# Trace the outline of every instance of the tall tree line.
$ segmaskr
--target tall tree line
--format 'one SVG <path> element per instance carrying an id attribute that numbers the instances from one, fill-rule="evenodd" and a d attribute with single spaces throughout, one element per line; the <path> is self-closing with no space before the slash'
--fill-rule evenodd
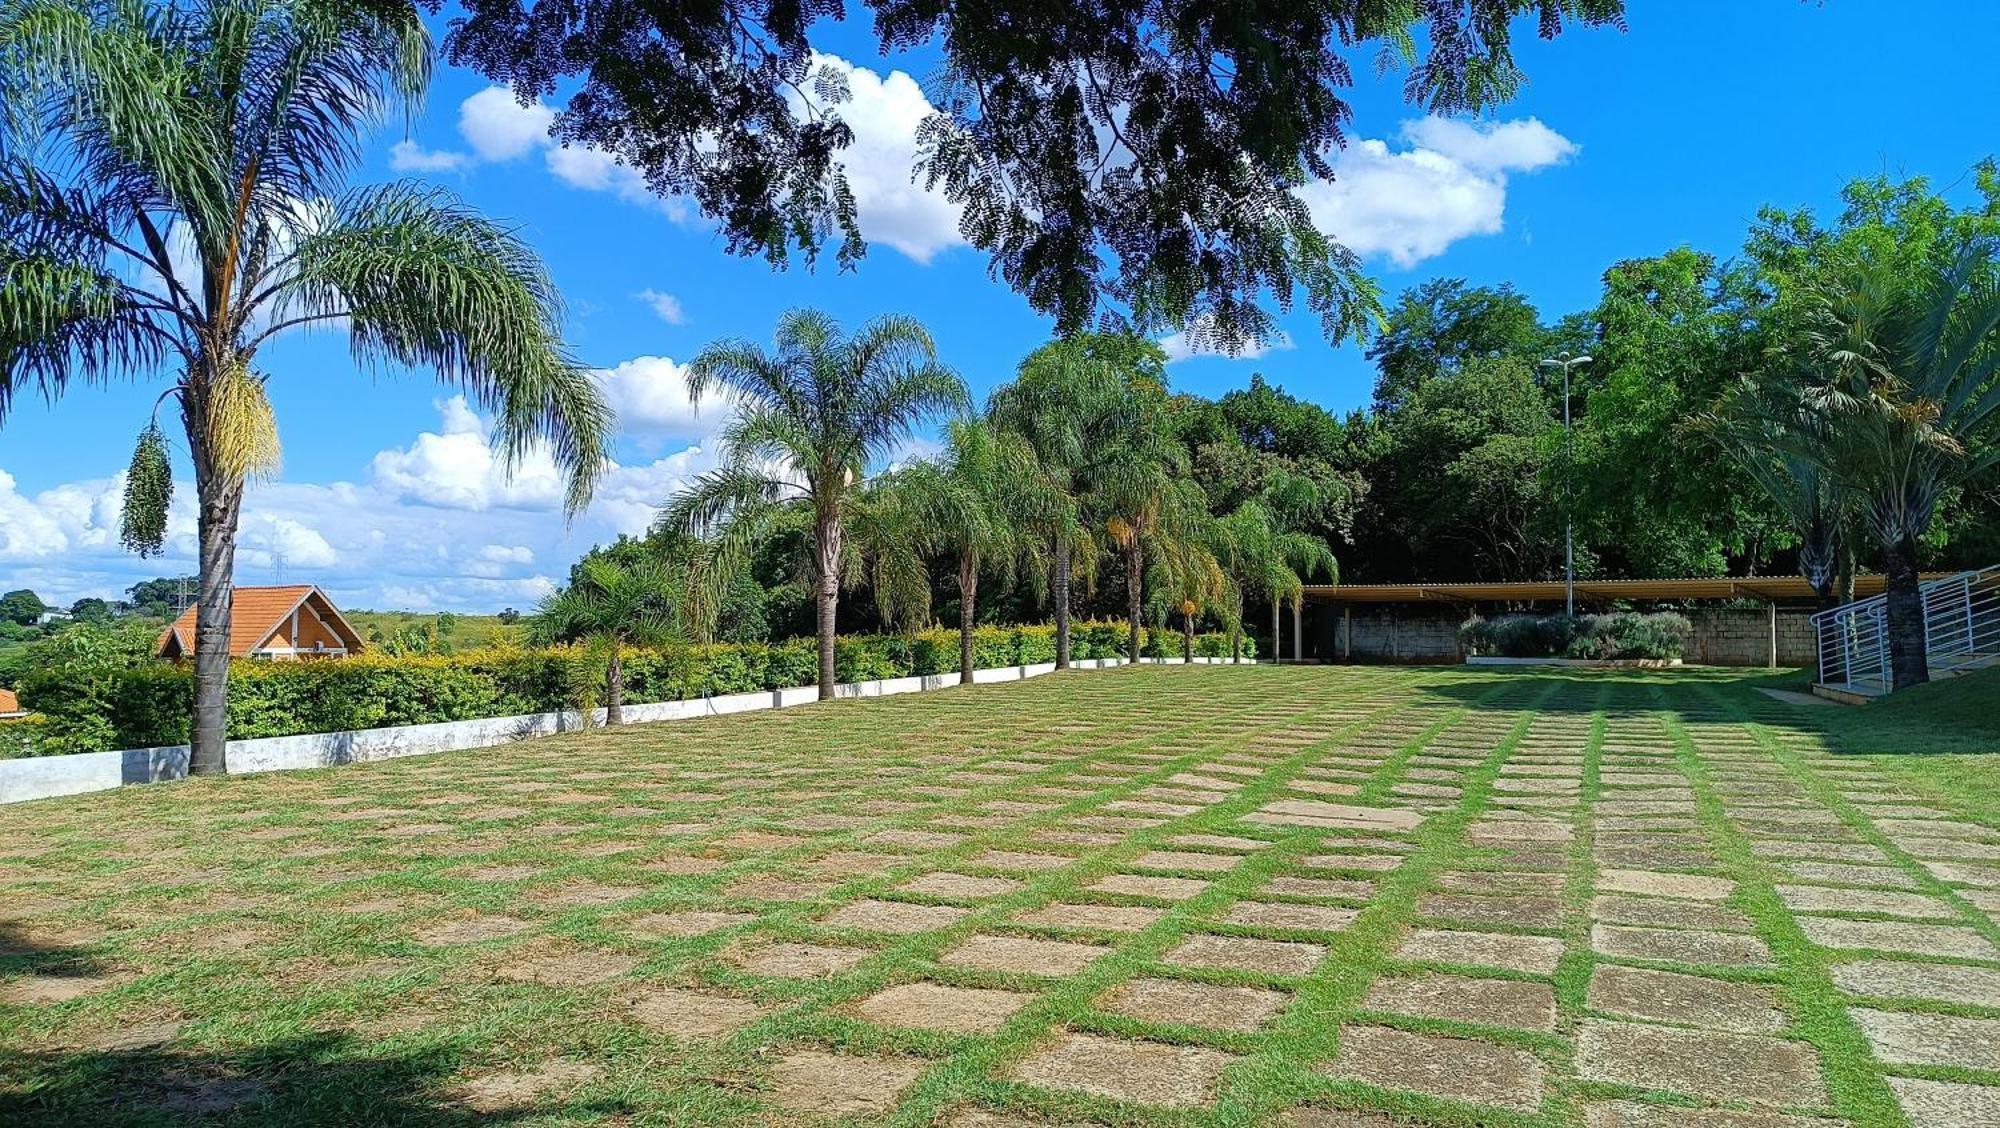
<path id="1" fill-rule="evenodd" d="M 843 568 L 832 632 L 879 630 L 921 620 L 962 624 L 1103 618 L 1148 625 L 1244 631 L 1248 652 L 1266 653 L 1302 583 L 1554 578 L 1560 574 L 1564 522 L 1576 522 L 1580 575 L 1613 578 L 1804 572 L 1834 601 L 1856 570 L 1886 566 L 1851 506 L 1801 519 L 1795 495 L 1773 485 L 1787 466 L 1810 469 L 1794 438 L 1721 425 L 1746 411 L 1746 388 L 1799 387 L 1800 374 L 1821 371 L 1842 327 L 1826 296 L 1867 247 L 1893 248 L 1874 287 L 1929 276 L 2000 229 L 2000 187 L 1985 173 L 1978 204 L 1957 209 L 1921 181 L 1865 180 L 1848 186 L 1837 217 L 1767 209 L 1729 260 L 1684 247 L 1611 265 L 1591 309 L 1551 319 L 1514 288 L 1437 278 L 1395 300 L 1368 351 L 1378 377 L 1370 406 L 1342 418 L 1253 374 L 1247 386 L 1213 399 L 1173 392 L 1159 347 L 1132 333 L 1077 334 L 1035 350 L 984 407 L 951 424 L 943 457 L 890 470 L 879 459 L 852 472 L 863 539 Z M 775 523 L 746 545 L 714 596 L 719 638 L 780 637 L 826 631 L 824 570 L 806 567 L 815 535 L 805 522 Z M 1928 520 L 1905 545 L 1914 568 L 1988 564 L 1998 551 L 1994 472 L 1978 462 L 1937 482 Z M 1544 379 L 1543 359 L 1564 350 L 1592 357 L 1572 374 L 1573 435 L 1564 442 L 1561 380 Z M 1776 408 L 1761 402 L 1749 417 L 1769 422 Z M 678 525 L 655 531 L 654 542 L 684 534 Z M 1981 265 L 1955 285 L 1981 286 Z"/>

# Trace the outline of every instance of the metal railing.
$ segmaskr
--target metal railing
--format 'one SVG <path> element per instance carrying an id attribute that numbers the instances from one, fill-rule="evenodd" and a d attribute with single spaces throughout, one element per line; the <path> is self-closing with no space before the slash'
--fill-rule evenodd
<path id="1" fill-rule="evenodd" d="M 1929 665 L 1934 676 L 1980 666 L 2000 658 L 2000 565 L 1958 574 L 1925 585 L 1925 610 Z"/>
<path id="2" fill-rule="evenodd" d="M 2000 565 L 1935 579 L 1921 585 L 1929 669 L 1934 678 L 2000 661 Z M 1886 617 L 1886 596 L 1877 596 L 1813 615 L 1811 621 L 1817 634 L 1820 684 L 1867 694 L 1887 693 L 1892 686 Z"/>

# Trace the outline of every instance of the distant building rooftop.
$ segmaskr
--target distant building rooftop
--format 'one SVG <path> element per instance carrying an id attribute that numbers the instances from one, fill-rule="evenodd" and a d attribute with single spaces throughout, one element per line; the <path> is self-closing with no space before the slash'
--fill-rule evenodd
<path id="1" fill-rule="evenodd" d="M 269 587 L 237 587 L 234 591 L 229 647 L 231 656 L 279 659 L 322 656 L 337 657 L 361 650 L 363 643 L 357 631 L 347 622 L 327 596 L 312 584 Z M 164 658 L 193 657 L 198 607 L 189 607 L 160 635 L 155 651 Z"/>

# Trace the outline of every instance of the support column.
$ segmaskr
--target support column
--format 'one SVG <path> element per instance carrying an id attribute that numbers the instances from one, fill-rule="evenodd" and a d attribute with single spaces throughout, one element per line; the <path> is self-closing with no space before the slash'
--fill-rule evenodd
<path id="1" fill-rule="evenodd" d="M 1343 606 L 1342 627 L 1342 661 L 1351 663 L 1351 643 L 1352 639 L 1351 606 Z"/>

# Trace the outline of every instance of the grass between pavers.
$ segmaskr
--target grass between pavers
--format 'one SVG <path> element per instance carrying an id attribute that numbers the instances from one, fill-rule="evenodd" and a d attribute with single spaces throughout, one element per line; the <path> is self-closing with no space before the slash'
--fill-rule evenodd
<path id="1" fill-rule="evenodd" d="M 0 974 L 100 971 L 115 982 L 67 1003 L 0 1008 L 0 1121 L 13 1109 L 46 1123 L 172 1123 L 207 1102 L 227 1123 L 440 1123 L 498 1117 L 556 1123 L 743 1123 L 783 1115 L 763 1104 L 771 1061 L 800 1046 L 919 1061 L 928 1067 L 885 1123 L 929 1124 L 963 1105 L 1132 1124 L 1259 1124 L 1298 1103 L 1389 1109 L 1426 1124 L 1576 1125 L 1584 1098 L 1623 1093 L 1574 1081 L 1569 1047 L 1589 981 L 1590 813 L 1605 734 L 1635 711 L 1673 729 L 1678 714 L 1767 718 L 1740 677 L 1203 667 L 1096 672 L 1032 683 L 578 736 L 377 766 L 141 789 L 0 811 Z M 1383 971 L 1508 972 L 1393 961 L 1392 952 L 1442 872 L 1505 868 L 1505 858 L 1465 843 L 1464 829 L 1493 806 L 1493 781 L 1539 722 L 1587 733 L 1576 837 L 1568 846 L 1556 1034 L 1364 1011 L 1362 997 Z M 1374 881 L 1367 900 L 1275 896 L 1262 888 L 1273 875 L 1329 876 L 1297 861 L 1367 835 L 1244 824 L 1236 820 L 1347 748 L 1381 757 L 1352 803 L 1385 803 L 1425 749 L 1473 733 L 1489 752 L 1465 763 L 1464 791 L 1410 835 L 1408 861 Z M 1552 1081 L 1540 1112 L 1517 1115 L 1337 1080 L 1321 1074 L 1345 1022 L 1472 1036 L 1535 1051 Z M 1210 1047 L 1238 1055 L 1210 1108 L 1141 1108 L 1005 1079 L 1055 1028 Z M 1862 1043 L 1807 945 L 1790 957 L 1769 934 L 1795 1025 L 1826 1056 L 1837 1111 L 1867 1125 L 1899 1122 Z M 1098 1009 L 1109 989 L 1138 976 L 1267 987 L 1293 995 L 1283 1014 L 1253 1034 L 1147 1022 Z M 991 1036 L 888 1029 L 856 1018 L 851 1007 L 886 985 L 919 980 L 1029 992 L 1034 999 Z M 1226 757 L 1256 758 L 1262 772 L 1217 804 L 1098 846 L 1047 841 L 1179 772 Z M 726 1039 L 680 1042 L 630 1020 L 619 998 L 649 984 L 678 984 L 756 1001 L 767 1013 Z M 1074 976 L 1050 978 L 943 965 L 938 958 L 976 932 L 1097 942 L 1108 954 Z M 1330 949 L 1306 977 L 1167 966 L 1160 957 L 1191 933 L 1309 941 Z M 802 981 L 750 975 L 731 961 L 744 945 L 786 940 L 853 945 L 871 954 L 848 972 Z M 950 927 L 909 937 L 828 928 L 820 920 L 836 906 L 870 898 L 972 909 Z M 1701 817 L 1761 931 L 1783 933 L 1789 918 L 1708 791 Z M 596 1072 L 498 1114 L 472 1110 L 463 1086 L 554 1060 L 585 1063 Z M 1048 902 L 1153 905 L 1166 915 L 1140 932 L 1081 932 L 1013 923 L 1016 913 Z M 565 988 L 507 982 L 493 973 L 537 951 L 638 961 L 608 986 Z M 1356 922 L 1334 934 L 1221 924 L 1244 896 L 1360 908 Z M 839 851 L 881 857 L 884 868 L 791 903 L 729 894 L 743 878 L 821 879 L 806 863 Z M 1150 849 L 1237 856 L 1168 840 L 1206 832 L 1265 842 L 1226 873 L 1134 865 Z M 744 912 L 753 918 L 703 936 L 641 941 L 624 929 L 635 918 L 684 909 Z M 959 900 L 898 890 L 910 876 L 938 871 L 1009 876 L 1025 884 L 995 897 Z M 1117 871 L 1209 881 L 1180 903 L 1104 894 L 1084 887 Z M 470 914 L 525 920 L 524 932 L 466 944 L 426 947 L 415 936 Z M 1068 856 L 1075 862 L 1052 872 L 973 864 L 988 848 Z M 960 832 L 964 840 L 923 850 L 864 842 L 885 827 Z M 547 896 L 592 885 L 640 890 L 608 904 L 549 905 Z M 118 1034 L 178 1021 L 165 1043 L 122 1045 Z M 1693 775 L 1700 756 L 1682 732 L 1660 745 Z M 803 830 L 791 824 L 829 813 L 864 819 L 861 826 Z M 986 809 L 993 800 L 1051 802 L 1048 810 Z M 469 868 L 521 867 L 520 876 L 469 877 Z M 971 779 L 1011 760 L 1030 769 Z M 398 838 L 393 827 L 443 828 Z"/>
<path id="2" fill-rule="evenodd" d="M 515 847 L 490 854 L 488 860 L 547 865 L 551 867 L 542 877 L 573 877 L 606 876 L 601 871 L 615 863 L 576 864 L 564 851 L 553 847 L 539 849 Z M 695 886 L 714 886 L 734 874 L 734 870 L 726 869 L 718 875 L 682 878 L 664 882 L 640 908 L 664 907 L 672 903 L 676 892 L 696 892 Z M 425 892 L 436 891 L 437 871 L 450 868 L 453 859 L 434 859 L 426 867 L 420 866 L 410 873 L 397 875 L 397 887 L 406 891 Z M 802 926 L 797 919 L 810 914 L 809 907 L 779 907 L 767 913 L 764 922 L 770 926 L 767 931 L 774 936 L 782 936 Z M 459 899 L 459 904 L 494 911 L 510 908 L 507 896 L 496 890 L 474 888 Z M 487 1021 L 468 1031 L 474 1037 L 457 1039 L 459 1043 L 504 1041 L 506 1013 L 495 1016 L 500 1022 Z M 781 868 L 785 858 L 780 854 L 746 862 L 735 869 L 751 870 Z M 512 1017 L 516 1027 L 534 1024 L 539 1031 L 547 1033 L 543 1015 L 517 1010 Z M 681 1113 L 723 1114 L 731 1111 L 726 1101 L 719 1105 L 712 1101 L 700 1103 L 712 1106 L 701 1110 L 685 1106 L 685 1102 L 677 1102 Z M 401 798 L 395 788 L 392 772 L 386 786 L 378 786 L 373 796 L 378 801 L 394 803 Z M 671 961 L 675 954 L 698 956 L 702 947 L 712 947 L 723 938 L 717 937 L 715 942 L 705 945 L 698 941 L 687 944 L 695 951 L 674 953 L 670 944 L 661 953 L 661 959 Z M 555 918 L 549 922 L 546 933 L 552 935 L 575 934 L 574 922 Z M 989 791 L 998 793 L 1009 789 L 997 787 L 976 789 L 961 802 L 961 806 L 968 806 Z M 172 995 L 176 982 L 170 975 L 148 985 L 157 994 L 160 987 L 167 988 L 166 994 Z M 1138 789 L 1149 777 L 1144 775 L 1129 786 L 1109 789 L 1105 794 L 1115 794 Z M 230 999 L 231 1010 L 241 1010 L 256 1006 L 256 999 Z M 602 1053 L 603 1048 L 584 1041 L 571 1040 L 574 1049 Z M 766 984 L 765 997 L 784 996 L 786 989 Z M 178 973 L 199 975 L 203 969 L 197 960 Z M 880 891 L 863 882 L 854 890 L 856 895 Z M 345 864 L 365 863 L 367 858 L 350 856 L 340 859 Z M 592 935 L 587 929 L 575 938 L 586 940 L 603 940 L 602 936 Z M 351 938 L 336 936 L 322 936 L 317 938 L 339 944 Z M 907 871 L 931 867 L 909 863 L 901 868 Z M 1042 778 L 1058 778 L 1067 773 L 1057 772 L 1051 777 L 1050 773 L 1037 773 Z M 939 856 L 925 861 L 944 864 L 950 858 Z M 381 885 L 381 879 L 367 879 L 361 885 Z M 601 828 L 610 833 L 616 833 L 618 826 L 614 824 Z M 809 994 L 801 994 L 800 999 L 808 1004 L 814 1001 Z M 711 837 L 711 841 L 725 840 L 728 836 L 720 833 Z M 875 884 L 887 886 L 898 873 Z M 899 855 L 885 854 L 885 860 L 895 861 Z M 704 1073 L 698 1070 L 696 1076 L 713 1075 L 713 1069 Z M 718 828 L 745 824 L 739 820 Z M 497 941 L 482 947 L 493 948 L 501 944 Z M 746 820 L 750 825 L 769 820 Z M 366 1007 L 354 1007 L 362 1013 L 367 1013 Z M 1191 753 L 1183 759 L 1200 758 Z M 921 939 L 910 943 L 914 946 L 922 944 Z M 910 863 L 917 863 L 919 859 L 909 858 Z M 1149 774 L 1158 775 L 1168 774 L 1163 771 Z M 1112 758 L 1101 754 L 1096 759 Z M 468 990 L 461 994 L 477 994 Z M 607 736 L 593 739 L 612 739 Z M 280 893 L 274 889 L 266 893 Z"/>
<path id="3" fill-rule="evenodd" d="M 1723 870 L 1738 883 L 1730 903 L 1750 917 L 1772 954 L 1778 985 L 1791 1022 L 1785 1034 L 1811 1043 L 1817 1050 L 1834 1110 L 1857 1125 L 1902 1125 L 1905 1117 L 1875 1068 L 1867 1041 L 1849 1017 L 1827 970 L 1827 952 L 1808 941 L 1774 890 L 1774 867 L 1750 848 L 1748 837 L 1731 822 L 1714 786 L 1712 771 L 1696 742 L 1677 716 L 1663 709 L 1662 716 L 1675 745 L 1676 758 L 1696 790 L 1698 818 L 1710 838 Z"/>
<path id="4" fill-rule="evenodd" d="M 1884 852 L 1891 866 L 1911 880 L 1911 891 L 1942 899 L 1958 913 L 1957 919 L 1944 922 L 1970 928 L 2000 946 L 2000 927 L 1963 897 L 1962 891 L 1942 881 L 1872 822 L 1801 751 L 1798 736 L 1787 739 L 1781 730 L 1762 725 L 1751 726 L 1761 744 L 1815 800 L 1834 811 L 1859 840 Z M 1815 983 L 1831 996 L 1826 1009 L 1835 1013 L 1829 1020 L 1840 1032 L 1840 1039 L 1868 1058 L 1868 1045 L 1858 1028 L 1839 1011 L 1840 994 L 1828 976 L 1837 964 L 1870 958 L 1921 959 L 1946 966 L 1977 963 L 1943 956 L 1919 957 L 1907 953 L 1856 951 L 1825 952 L 1806 944 L 1807 952 L 1818 955 Z M 1941 1066 L 1905 1065 L 1880 1066 L 1864 1060 L 1856 1064 L 1856 1085 L 1893 1110 L 1895 1101 L 1879 1078 L 1881 1073 L 2000 1086 L 2000 1072 Z M 1950 782 L 1959 772 L 1924 780 L 1924 792 L 1937 797 L 1942 809 L 1956 809 L 1988 825 L 2000 825 L 1980 800 L 1985 796 L 1954 794 Z M 1925 1000 L 1895 1000 L 1895 1010 L 1991 1019 L 2000 1018 L 2000 1008 Z M 1925 775 L 1897 757 L 1841 757 L 1845 763 L 1863 763 L 1898 774 Z M 1855 919 L 1898 920 L 1888 915 L 1856 912 L 1844 915 Z M 1773 863 L 1753 856 L 1752 861 L 1767 877 L 1775 874 Z M 1779 928 L 1796 933 L 1789 916 L 1779 905 L 1773 915 L 1785 918 Z M 1933 767 L 1936 761 L 1919 761 Z"/>

